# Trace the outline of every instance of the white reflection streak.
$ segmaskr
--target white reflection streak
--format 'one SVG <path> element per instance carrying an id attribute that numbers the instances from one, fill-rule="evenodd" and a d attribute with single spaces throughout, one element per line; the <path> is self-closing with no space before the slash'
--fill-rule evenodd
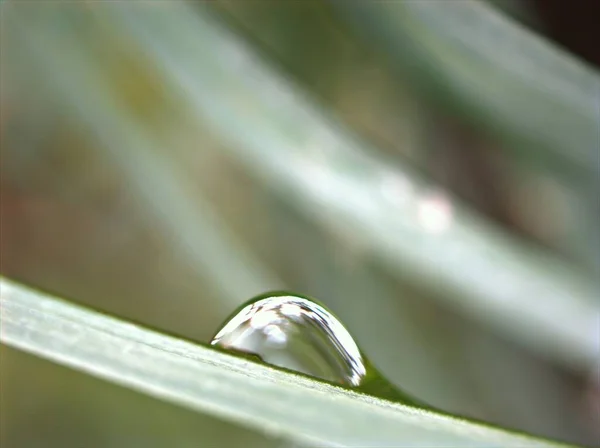
<path id="1" fill-rule="evenodd" d="M 423 229 L 434 234 L 439 234 L 448 230 L 454 219 L 453 212 L 453 206 L 446 196 L 440 193 L 434 193 L 423 196 L 419 201 L 417 208 L 417 214 L 418 220 Z"/>
<path id="2" fill-rule="evenodd" d="M 386 173 L 380 182 L 379 189 L 384 199 L 394 206 L 401 207 L 408 205 L 414 195 L 414 189 L 412 184 L 406 177 L 393 173 Z"/>
<path id="3" fill-rule="evenodd" d="M 293 173 L 302 179 L 299 179 L 321 204 L 329 204 L 334 203 L 338 207 L 356 214 L 372 216 L 377 210 L 375 202 L 370 194 L 369 188 L 362 188 L 363 186 L 353 178 L 348 178 L 328 166 L 332 162 L 327 162 L 313 158 L 301 157 L 296 164 L 302 168 Z"/>
<path id="4" fill-rule="evenodd" d="M 261 311 L 263 312 L 258 312 L 251 317 L 250 322 L 250 326 L 254 329 L 258 330 L 262 329 L 266 327 L 270 324 L 272 324 L 281 320 L 278 315 L 276 311 Z"/>
<path id="5" fill-rule="evenodd" d="M 272 345 L 278 346 L 282 346 L 286 345 L 287 341 L 287 336 L 283 330 L 279 326 L 272 324 L 264 328 L 263 332 L 267 338 L 267 342 Z"/>
<path id="6" fill-rule="evenodd" d="M 301 308 L 297 305 L 289 303 L 281 305 L 280 310 L 281 314 L 285 315 L 287 317 L 292 317 L 296 318 L 300 317 L 302 312 Z"/>

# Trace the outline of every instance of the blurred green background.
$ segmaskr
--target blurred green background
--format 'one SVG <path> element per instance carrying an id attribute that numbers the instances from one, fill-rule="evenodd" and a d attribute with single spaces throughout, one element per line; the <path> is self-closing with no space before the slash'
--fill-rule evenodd
<path id="1" fill-rule="evenodd" d="M 340 317 L 366 353 L 393 383 L 437 407 L 512 428 L 586 445 L 598 445 L 600 421 L 598 253 L 598 127 L 600 86 L 595 55 L 573 41 L 547 43 L 570 34 L 554 34 L 550 16 L 534 1 L 351 2 L 240 1 L 190 2 L 3 2 L 1 6 L 1 273 L 71 300 L 205 343 L 237 305 L 263 291 L 287 289 L 318 298 Z M 1 441 L 3 447 L 95 446 L 287 446 L 285 442 L 168 405 L 1 346 Z"/>

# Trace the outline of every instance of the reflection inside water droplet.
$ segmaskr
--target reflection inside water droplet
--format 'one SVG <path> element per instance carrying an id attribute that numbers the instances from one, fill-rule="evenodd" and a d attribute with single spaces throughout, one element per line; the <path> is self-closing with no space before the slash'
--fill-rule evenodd
<path id="1" fill-rule="evenodd" d="M 322 306 L 309 299 L 293 295 L 281 294 L 273 294 L 257 298 L 244 306 L 230 319 L 211 341 L 212 345 L 257 355 L 265 362 L 350 386 L 358 386 L 367 374 L 366 364 L 361 353 L 353 339 L 337 318 Z"/>

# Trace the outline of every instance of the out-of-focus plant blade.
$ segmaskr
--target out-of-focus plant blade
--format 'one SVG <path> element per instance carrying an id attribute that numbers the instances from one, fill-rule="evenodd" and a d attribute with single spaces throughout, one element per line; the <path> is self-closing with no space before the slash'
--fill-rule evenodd
<path id="1" fill-rule="evenodd" d="M 280 192 L 311 219 L 357 240 L 384 259 L 394 271 L 463 311 L 492 325 L 506 335 L 565 362 L 588 368 L 597 358 L 598 309 L 595 285 L 564 265 L 498 231 L 404 169 L 392 167 L 335 122 L 284 79 L 273 72 L 245 46 L 219 26 L 201 4 L 172 3 L 147 5 L 135 3 L 112 2 L 95 5 L 92 12 L 112 26 L 114 31 L 132 38 L 165 76 L 166 86 L 185 100 L 193 117 L 212 126 L 235 158 L 268 187 Z M 113 92 L 96 73 L 102 70 L 75 45 L 77 33 L 39 18 L 33 23 L 26 17 L 12 17 L 29 43 L 48 84 L 97 136 L 118 151 L 150 145 L 150 141 L 131 127 Z M 59 63 L 50 55 L 61 54 Z"/>
<path id="2" fill-rule="evenodd" d="M 413 84 L 428 92 L 431 100 L 464 117 L 472 123 L 486 128 L 506 143 L 505 147 L 512 150 L 518 165 L 528 165 L 537 170 L 549 170 L 553 176 L 565 178 L 573 185 L 586 205 L 581 212 L 585 223 L 574 236 L 574 245 L 597 275 L 600 271 L 600 246 L 597 192 L 600 185 L 600 74 L 594 69 L 482 2 L 473 0 L 447 0 L 376 2 L 329 0 L 350 18 L 357 28 L 363 30 L 373 44 L 384 50 L 402 73 L 410 77 Z"/>
<path id="3" fill-rule="evenodd" d="M 313 379 L 282 371 L 166 335 L 76 306 L 5 279 L 0 279 L 1 339 L 2 343 L 158 398 L 200 411 L 209 412 L 248 427 L 257 428 L 278 436 L 318 445 L 349 446 L 421 446 L 552 447 L 558 444 L 426 411 L 419 410 L 360 394 Z"/>
<path id="4" fill-rule="evenodd" d="M 102 87 L 107 80 L 89 68 L 95 65 L 83 59 L 77 60 L 76 65 L 72 65 L 70 56 L 83 55 L 82 48 L 74 41 L 64 40 L 59 44 L 66 59 L 54 67 L 71 73 L 74 78 L 60 76 L 65 100 L 70 103 L 70 112 L 77 115 L 88 125 L 87 129 L 101 144 L 107 154 L 128 180 L 137 197 L 143 201 L 148 216 L 182 259 L 203 274 L 205 282 L 219 292 L 224 299 L 223 305 L 230 308 L 238 305 L 243 298 L 281 287 L 281 281 L 249 251 L 231 232 L 211 206 L 193 186 L 177 166 L 133 118 L 119 108 L 119 101 L 109 94 L 101 95 Z M 45 65 L 52 77 L 53 55 L 44 52 L 34 38 L 27 45 L 31 45 L 38 61 Z M 56 14 L 57 9 L 54 5 L 6 4 L 7 14 L 13 18 L 13 11 L 7 8 L 48 8 L 49 14 Z M 115 112 L 106 114 L 112 107 Z"/>
<path id="5" fill-rule="evenodd" d="M 375 152 L 337 124 L 291 84 L 273 72 L 243 44 L 219 27 L 199 4 L 193 12 L 183 5 L 157 11 L 120 3 L 112 5 L 114 14 L 157 62 L 175 88 L 182 89 L 192 111 L 202 120 L 207 120 L 229 145 L 228 149 L 261 180 L 287 197 L 305 213 L 325 226 L 350 233 L 390 263 L 394 270 L 452 303 L 459 309 L 485 320 L 509 336 L 568 362 L 588 366 L 596 360 L 598 321 L 596 285 L 557 261 L 498 231 L 451 200 L 438 202 L 432 188 L 406 169 L 395 168 L 374 156 Z M 439 231 L 428 227 L 430 210 L 448 225 Z"/>
<path id="6" fill-rule="evenodd" d="M 593 69 L 480 2 L 469 0 L 451 1 L 439 0 L 425 1 L 371 2 L 331 0 L 342 10 L 378 44 L 406 71 L 413 74 L 415 81 L 434 90 L 433 99 L 445 99 L 445 105 L 477 122 L 505 135 L 524 158 L 533 159 L 539 164 L 550 163 L 560 171 L 596 176 L 599 170 L 600 76 Z"/>

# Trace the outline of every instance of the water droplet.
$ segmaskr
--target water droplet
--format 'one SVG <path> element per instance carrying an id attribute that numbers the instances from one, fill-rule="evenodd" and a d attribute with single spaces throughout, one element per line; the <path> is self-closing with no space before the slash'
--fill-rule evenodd
<path id="1" fill-rule="evenodd" d="M 425 407 L 395 387 L 379 373 L 363 354 L 350 334 L 337 318 L 322 305 L 311 299 L 293 294 L 285 293 L 270 293 L 258 297 L 246 303 L 235 312 L 211 340 L 211 344 L 220 348 L 254 356 L 266 363 L 293 370 L 384 398 L 409 404 Z"/>

